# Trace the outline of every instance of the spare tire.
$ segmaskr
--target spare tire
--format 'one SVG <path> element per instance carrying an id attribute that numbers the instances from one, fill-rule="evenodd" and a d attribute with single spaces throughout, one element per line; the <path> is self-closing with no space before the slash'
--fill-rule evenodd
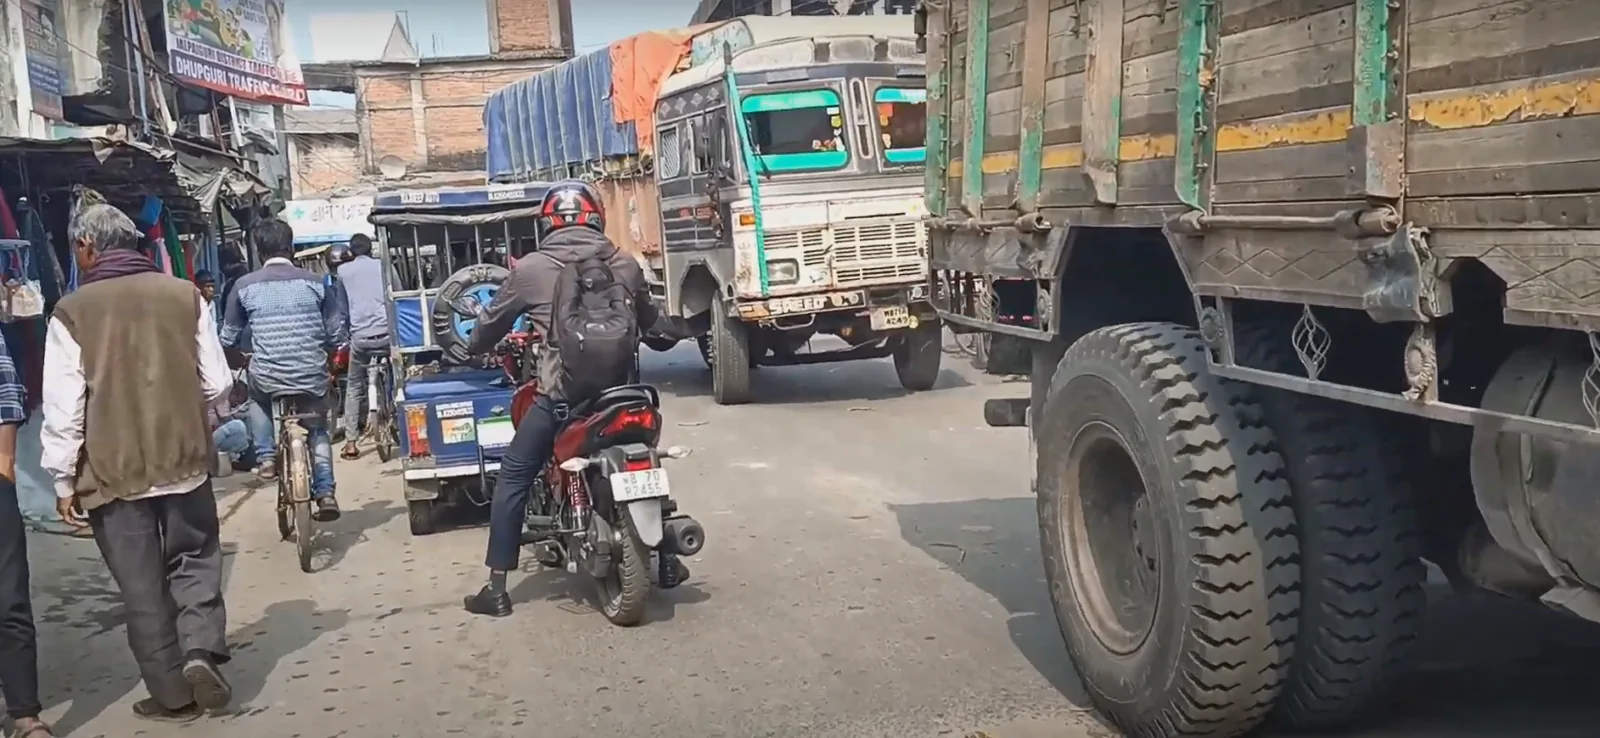
<path id="1" fill-rule="evenodd" d="M 510 274 L 506 268 L 492 264 L 480 264 L 464 268 L 450 275 L 441 286 L 432 302 L 431 319 L 432 333 L 446 363 L 459 365 L 468 363 L 473 357 L 467 350 L 482 309 L 489 304 Z M 519 318 L 515 330 L 525 330 L 526 316 Z"/>

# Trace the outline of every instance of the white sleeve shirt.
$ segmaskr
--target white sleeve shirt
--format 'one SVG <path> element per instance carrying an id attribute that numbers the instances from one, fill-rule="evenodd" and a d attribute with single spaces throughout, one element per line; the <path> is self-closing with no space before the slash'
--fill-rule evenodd
<path id="1" fill-rule="evenodd" d="M 44 376 L 55 378 L 43 383 L 41 398 L 42 419 L 41 434 L 41 466 L 54 479 L 57 498 L 75 497 L 75 477 L 84 440 L 87 388 L 80 346 L 59 319 L 51 318 L 48 323 L 44 361 Z M 231 390 L 234 378 L 221 344 L 213 310 L 201 309 L 196 330 L 200 376 L 205 402 L 209 406 L 227 397 Z M 206 474 L 198 477 L 152 488 L 140 497 L 186 493 L 205 481 Z"/>

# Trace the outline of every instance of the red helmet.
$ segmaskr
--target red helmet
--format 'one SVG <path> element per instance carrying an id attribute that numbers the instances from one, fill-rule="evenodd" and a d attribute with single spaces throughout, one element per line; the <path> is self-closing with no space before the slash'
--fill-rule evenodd
<path id="1" fill-rule="evenodd" d="M 605 217 L 603 201 L 598 190 L 588 183 L 574 179 L 553 184 L 540 202 L 537 224 L 539 236 L 542 238 L 560 229 L 575 226 L 587 226 L 603 233 L 605 229 Z"/>

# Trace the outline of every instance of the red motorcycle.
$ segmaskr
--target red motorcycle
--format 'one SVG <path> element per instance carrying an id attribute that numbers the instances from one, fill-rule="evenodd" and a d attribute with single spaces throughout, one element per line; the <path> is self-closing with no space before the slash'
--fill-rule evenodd
<path id="1" fill-rule="evenodd" d="M 598 397 L 572 406 L 565 426 L 558 433 L 551 459 L 532 490 L 522 543 L 539 547 L 541 563 L 592 576 L 597 582 L 602 612 L 614 625 L 631 626 L 641 622 L 652 586 L 668 589 L 679 586 L 687 572 L 678 557 L 696 555 L 705 544 L 701 523 L 679 512 L 663 461 L 688 457 L 690 449 L 680 447 L 658 448 L 662 427 L 659 392 L 649 385 L 632 384 L 609 389 Z M 512 422 L 518 425 L 539 394 L 535 345 L 526 335 L 515 335 L 502 344 L 502 366 L 517 385 L 512 402 Z"/>

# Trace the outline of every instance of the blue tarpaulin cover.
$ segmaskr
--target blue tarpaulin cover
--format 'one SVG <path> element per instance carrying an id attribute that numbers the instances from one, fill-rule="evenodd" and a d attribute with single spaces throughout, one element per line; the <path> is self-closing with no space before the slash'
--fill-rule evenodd
<path id="1" fill-rule="evenodd" d="M 489 97 L 483 112 L 487 138 L 487 172 L 491 181 L 519 181 L 605 159 L 638 155 L 639 151 L 634 123 L 616 123 L 612 89 L 613 71 L 611 49 L 607 47 L 579 56 L 499 90 Z"/>

